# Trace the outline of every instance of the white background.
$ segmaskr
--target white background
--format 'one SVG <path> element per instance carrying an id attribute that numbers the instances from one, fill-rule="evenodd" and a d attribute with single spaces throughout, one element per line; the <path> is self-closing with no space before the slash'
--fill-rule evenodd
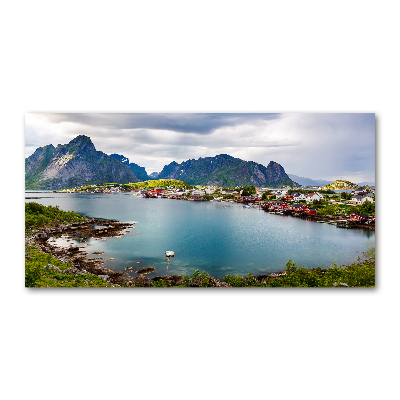
<path id="1" fill-rule="evenodd" d="M 200 1 L 67 1 L 14 1 L 3 4 L 0 16 L 1 64 L 2 191 L 1 354 L 1 391 L 6 399 L 59 399 L 166 398 L 177 399 L 230 398 L 313 399 L 396 398 L 399 349 L 398 306 L 399 272 L 397 230 L 393 229 L 398 213 L 390 209 L 398 198 L 398 113 L 399 99 L 398 22 L 394 2 L 350 1 L 323 2 L 319 1 Z M 24 288 L 23 232 L 24 178 L 24 114 L 28 112 L 375 112 L 377 124 L 377 288 L 355 290 L 53 290 Z"/>

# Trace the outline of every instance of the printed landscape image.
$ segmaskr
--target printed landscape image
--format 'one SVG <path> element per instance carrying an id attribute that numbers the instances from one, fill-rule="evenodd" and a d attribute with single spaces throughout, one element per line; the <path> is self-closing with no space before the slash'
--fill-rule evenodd
<path id="1" fill-rule="evenodd" d="M 375 286 L 375 115 L 359 113 L 342 114 L 284 113 L 188 113 L 181 114 L 122 113 L 30 113 L 25 115 L 25 287 L 123 287 L 127 288 L 186 287 L 317 287 L 342 288 Z"/>

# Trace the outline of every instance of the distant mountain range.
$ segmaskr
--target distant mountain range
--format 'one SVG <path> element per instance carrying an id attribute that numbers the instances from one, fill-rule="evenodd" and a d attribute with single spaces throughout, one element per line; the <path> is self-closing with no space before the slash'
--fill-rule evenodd
<path id="1" fill-rule="evenodd" d="M 302 177 L 292 174 L 288 174 L 289 177 L 294 181 L 303 186 L 323 186 L 331 183 L 331 181 L 322 180 L 322 179 L 315 180 L 308 178 Z"/>
<path id="2" fill-rule="evenodd" d="M 149 177 L 152 179 L 157 179 L 159 175 L 159 172 L 154 172 L 150 174 L 149 173 Z"/>
<path id="3" fill-rule="evenodd" d="M 356 183 L 361 187 L 366 186 L 370 186 L 375 187 L 375 182 L 362 182 L 360 183 Z"/>
<path id="4" fill-rule="evenodd" d="M 128 166 L 123 164 L 114 158 L 100 151 L 96 150 L 90 138 L 81 134 L 65 145 L 59 145 L 56 147 L 50 145 L 38 148 L 32 155 L 25 160 L 25 189 L 56 189 L 67 188 L 97 183 L 117 182 L 121 183 L 138 182 L 139 180 Z"/>
<path id="5" fill-rule="evenodd" d="M 302 177 L 292 174 L 288 174 L 289 177 L 294 181 L 303 186 L 326 186 L 333 183 L 332 182 L 332 181 L 323 180 L 321 179 L 315 180 L 308 178 Z M 357 183 L 358 186 L 375 186 L 375 182 L 360 182 L 362 183 Z"/>

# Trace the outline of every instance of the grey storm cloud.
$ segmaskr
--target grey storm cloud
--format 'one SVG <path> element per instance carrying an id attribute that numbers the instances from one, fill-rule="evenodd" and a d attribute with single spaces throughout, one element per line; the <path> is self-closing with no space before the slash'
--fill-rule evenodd
<path id="1" fill-rule="evenodd" d="M 56 123 L 71 122 L 94 127 L 98 127 L 112 129 L 144 129 L 167 130 L 178 132 L 182 132 L 200 134 L 207 134 L 211 133 L 216 129 L 227 126 L 233 126 L 241 124 L 256 124 L 268 120 L 280 119 L 281 114 L 275 113 L 47 113 L 42 114 L 51 122 Z"/>

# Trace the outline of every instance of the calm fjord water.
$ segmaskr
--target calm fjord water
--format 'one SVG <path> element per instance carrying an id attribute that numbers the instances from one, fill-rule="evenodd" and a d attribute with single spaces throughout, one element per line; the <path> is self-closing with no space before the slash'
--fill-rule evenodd
<path id="1" fill-rule="evenodd" d="M 335 261 L 338 265 L 353 261 L 375 241 L 375 234 L 367 230 L 343 229 L 332 225 L 303 220 L 287 216 L 270 214 L 258 208 L 246 208 L 238 203 L 214 202 L 195 202 L 164 199 L 144 199 L 127 193 L 113 194 L 50 193 L 26 194 L 26 197 L 37 196 L 41 199 L 27 199 L 45 205 L 58 205 L 62 210 L 73 211 L 90 217 L 114 219 L 124 222 L 135 222 L 134 226 L 129 233 L 119 238 L 108 238 L 104 240 L 89 239 L 85 248 L 90 254 L 99 251 L 106 251 L 102 256 L 106 259 L 115 258 L 105 263 L 107 267 L 121 271 L 130 266 L 153 266 L 157 271 L 149 275 L 176 274 L 190 274 L 196 269 L 207 272 L 215 278 L 221 278 L 227 274 L 262 274 L 283 270 L 289 259 L 307 268 L 332 266 Z M 165 250 L 173 250 L 176 256 L 168 261 L 165 255 Z"/>

